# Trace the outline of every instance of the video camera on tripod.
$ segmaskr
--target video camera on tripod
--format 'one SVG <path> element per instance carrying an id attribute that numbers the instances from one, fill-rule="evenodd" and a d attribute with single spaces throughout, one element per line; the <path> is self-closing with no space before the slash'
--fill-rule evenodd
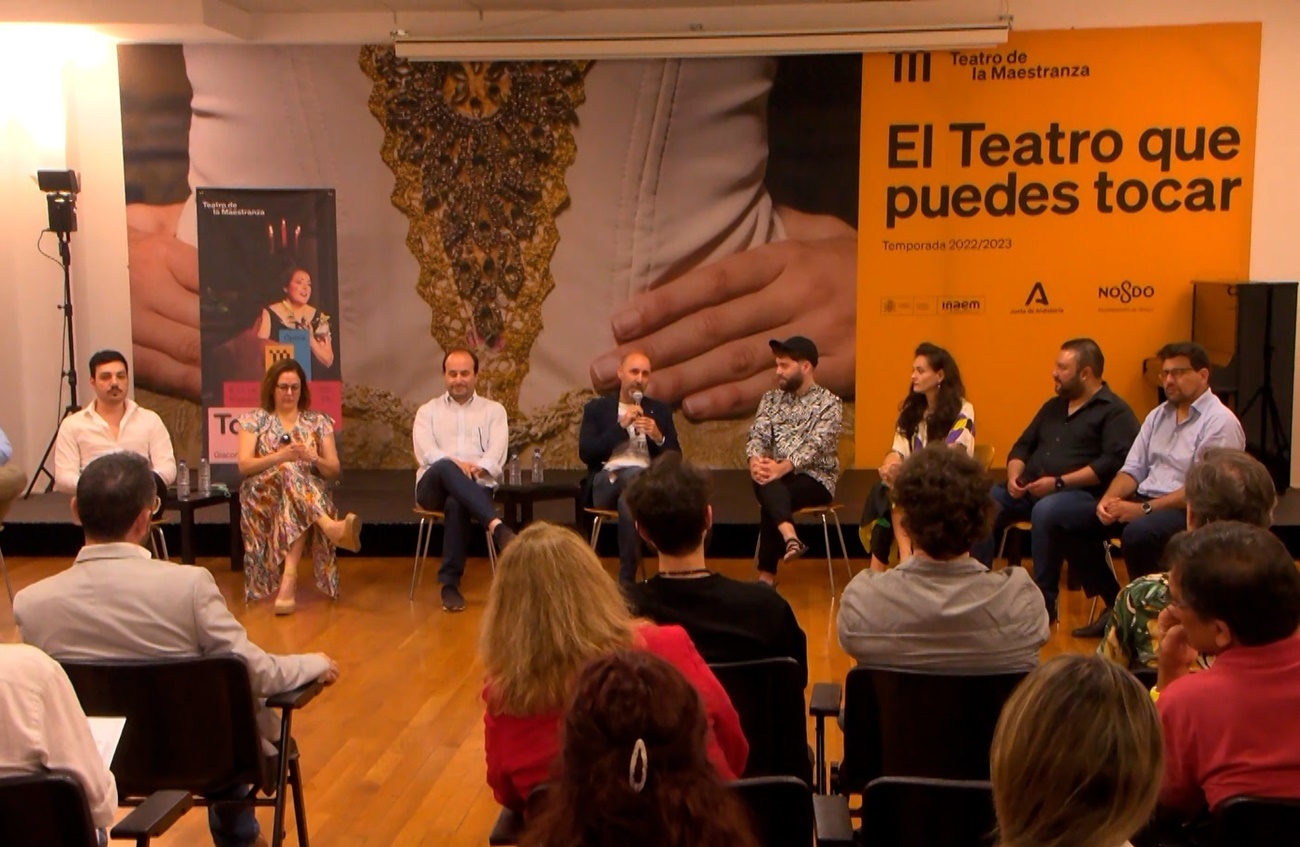
<path id="1" fill-rule="evenodd" d="M 48 232 L 54 233 L 59 243 L 59 257 L 63 272 L 63 301 L 59 308 L 63 312 L 64 336 L 67 346 L 67 369 L 60 372 L 60 394 L 62 390 L 62 382 L 66 379 L 69 391 L 69 401 L 61 416 L 60 421 L 79 410 L 71 291 L 71 252 L 70 248 L 71 234 L 77 231 L 76 200 L 81 189 L 77 171 L 69 170 L 42 170 L 37 172 L 37 185 L 47 196 Z M 45 466 L 52 452 L 58 436 L 58 425 L 24 495 L 29 497 L 42 473 L 50 479 L 45 491 L 53 489 L 54 477 Z"/>

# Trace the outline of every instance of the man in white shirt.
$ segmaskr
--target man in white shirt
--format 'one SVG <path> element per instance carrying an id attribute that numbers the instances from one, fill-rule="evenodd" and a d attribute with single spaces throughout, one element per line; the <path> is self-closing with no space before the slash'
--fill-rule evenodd
<path id="1" fill-rule="evenodd" d="M 26 475 L 16 463 L 11 462 L 12 454 L 12 446 L 4 431 L 0 429 L 0 524 L 4 518 L 13 502 L 23 490 L 27 482 Z"/>
<path id="2" fill-rule="evenodd" d="M 154 412 L 139 406 L 127 397 L 129 374 L 125 357 L 117 350 L 101 350 L 93 355 L 88 364 L 96 399 L 79 411 L 65 418 L 59 427 L 55 451 L 55 489 L 68 494 L 75 494 L 81 473 L 92 461 L 105 454 L 118 451 L 131 451 L 147 459 L 155 476 L 157 493 L 160 499 L 176 478 L 176 463 L 170 438 L 160 417 Z"/>
<path id="3" fill-rule="evenodd" d="M 147 462 L 135 453 L 119 451 L 94 460 L 80 476 L 72 506 L 73 513 L 85 530 L 86 543 L 70 568 L 27 587 L 14 598 L 14 615 L 24 640 L 55 658 L 65 660 L 175 658 L 235 654 L 247 665 L 253 694 L 260 699 L 319 680 L 329 685 L 338 679 L 339 667 L 325 654 L 270 655 L 251 642 L 244 628 L 232 615 L 209 570 L 199 567 L 179 567 L 153 560 L 143 544 L 156 498 L 154 479 Z M 259 835 L 251 805 L 225 803 L 210 808 L 209 823 L 217 845 L 252 845 Z M 261 708 L 257 716 L 265 753 L 273 755 L 280 724 L 274 711 Z"/>
<path id="4" fill-rule="evenodd" d="M 476 354 L 467 349 L 451 350 L 443 358 L 443 374 L 447 392 L 428 401 L 417 411 L 413 431 L 414 454 L 419 466 L 416 479 L 416 502 L 421 508 L 444 513 L 443 559 L 438 574 L 444 611 L 463 612 L 466 603 L 458 585 L 465 568 L 471 516 L 491 532 L 498 551 L 503 550 L 515 535 L 497 515 L 490 491 L 500 477 L 506 458 L 509 436 L 507 414 L 503 405 L 478 395 L 475 390 L 479 364 Z"/>
<path id="5" fill-rule="evenodd" d="M 58 663 L 36 648 L 23 644 L 0 644 L 0 777 L 17 776 L 58 770 L 71 773 L 82 786 L 94 826 L 105 829 L 112 825 L 118 802 L 115 780 L 99 753 L 86 718 L 68 678 Z"/>

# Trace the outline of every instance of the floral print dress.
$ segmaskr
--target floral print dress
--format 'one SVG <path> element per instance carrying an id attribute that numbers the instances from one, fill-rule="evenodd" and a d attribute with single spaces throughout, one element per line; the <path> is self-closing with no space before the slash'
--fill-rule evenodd
<path id="1" fill-rule="evenodd" d="M 246 599 L 255 600 L 276 593 L 279 587 L 286 553 L 297 538 L 307 532 L 308 537 L 300 569 L 310 560 L 318 588 L 330 597 L 338 597 L 338 577 L 335 546 L 314 523 L 323 515 L 336 517 L 329 483 L 314 472 L 310 463 L 298 461 L 279 464 L 243 480 L 240 487 L 241 527 L 245 547 L 244 562 Z M 257 432 L 255 457 L 267 456 L 279 449 L 286 434 L 294 441 L 306 444 L 320 454 L 324 438 L 334 435 L 331 417 L 322 413 L 304 410 L 293 427 L 286 430 L 276 414 L 259 409 L 242 416 L 239 421 L 241 428 Z"/>

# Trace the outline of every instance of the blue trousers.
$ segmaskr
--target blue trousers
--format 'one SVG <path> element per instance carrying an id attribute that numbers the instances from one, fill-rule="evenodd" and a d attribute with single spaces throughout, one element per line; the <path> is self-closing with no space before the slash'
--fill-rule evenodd
<path id="1" fill-rule="evenodd" d="M 1030 533 L 1034 579 L 1043 594 L 1049 614 L 1055 617 L 1062 564 L 1068 557 L 1073 569 L 1080 567 L 1092 571 L 1091 563 L 1075 562 L 1088 542 L 1081 538 L 1087 535 L 1099 558 L 1101 554 L 1101 526 L 1095 515 L 1098 499 L 1092 494 L 1080 488 L 1051 493 L 1042 499 L 1027 495 L 1018 499 L 1011 497 L 1004 484 L 991 488 L 990 495 L 997 507 L 993 534 L 972 549 L 972 555 L 987 566 L 991 566 L 1002 530 L 1014 523 L 1028 520 L 1032 527 Z M 1112 602 L 1118 585 L 1110 595 Z M 1103 557 L 1101 569 L 1106 570 Z"/>
<path id="2" fill-rule="evenodd" d="M 612 470 L 602 470 L 595 474 L 592 481 L 592 502 L 595 508 L 610 510 L 616 507 L 619 514 L 618 526 L 619 560 L 619 584 L 632 584 L 635 580 L 641 554 L 641 545 L 633 517 L 623 495 L 627 487 L 644 469 L 640 467 L 625 467 Z"/>

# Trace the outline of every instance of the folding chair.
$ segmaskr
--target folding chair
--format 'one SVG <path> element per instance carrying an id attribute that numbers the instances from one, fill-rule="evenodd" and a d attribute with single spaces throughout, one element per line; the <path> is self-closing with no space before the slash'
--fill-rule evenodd
<path id="1" fill-rule="evenodd" d="M 0 844 L 30 847 L 98 847 L 98 838 L 83 787 L 73 774 L 57 771 L 0 778 Z M 192 805 L 192 797 L 185 791 L 157 792 L 110 829 L 110 838 L 117 840 L 133 840 L 140 847 L 147 847 L 153 837 L 162 836 Z"/>

